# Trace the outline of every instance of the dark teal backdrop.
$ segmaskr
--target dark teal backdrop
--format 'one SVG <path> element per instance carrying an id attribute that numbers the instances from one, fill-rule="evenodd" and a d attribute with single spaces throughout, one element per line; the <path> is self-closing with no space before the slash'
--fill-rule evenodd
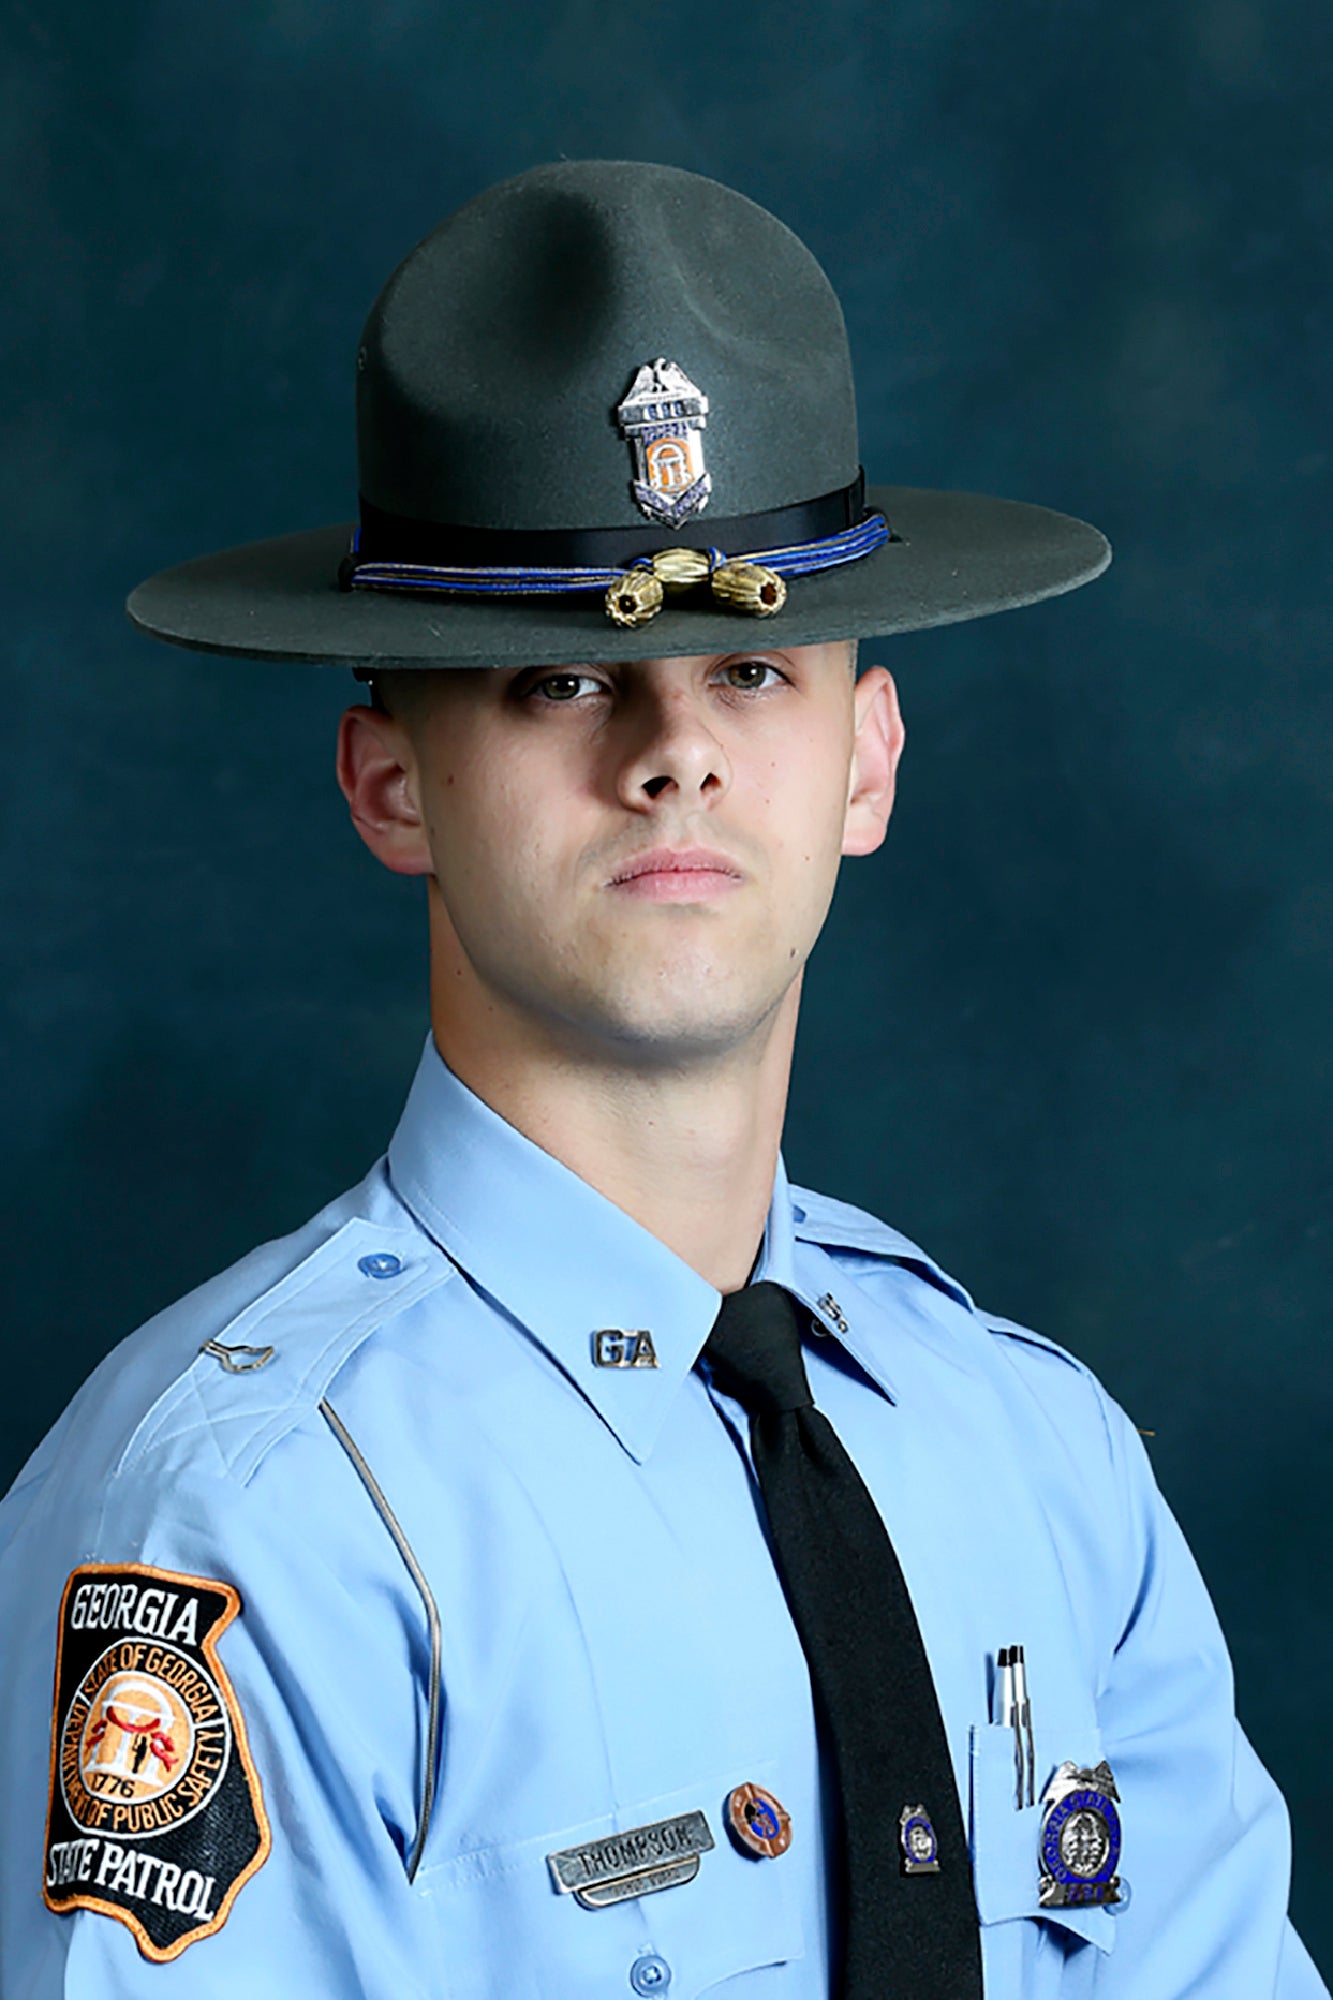
<path id="1" fill-rule="evenodd" d="M 1243 1718 L 1294 1807 L 1298 1919 L 1330 1967 L 1328 1741 L 1330 933 L 1333 929 L 1328 469 L 1329 9 L 1310 0 L 945 0 L 639 4 L 305 0 L 34 2 L 4 7 L 4 462 L 8 479 L 4 699 L 3 1438 L 3 1485 L 94 1361 L 142 1317 L 359 1176 L 387 1139 L 426 1026 L 420 890 L 379 874 L 349 829 L 330 775 L 333 723 L 352 686 L 341 674 L 190 658 L 135 636 L 119 607 L 141 574 L 211 547 L 347 516 L 353 508 L 352 361 L 362 317 L 389 268 L 446 211 L 501 175 L 561 154 L 651 157 L 719 176 L 783 215 L 822 257 L 845 303 L 860 380 L 864 458 L 874 478 L 1005 492 L 1093 518 L 1117 546 L 1106 580 L 1039 609 L 866 649 L 899 674 L 910 732 L 898 814 L 885 852 L 849 867 L 810 983 L 786 1149 L 792 1172 L 879 1211 L 925 1243 L 990 1306 L 1050 1331 L 1095 1365 L 1141 1426 L 1230 1632 Z"/>

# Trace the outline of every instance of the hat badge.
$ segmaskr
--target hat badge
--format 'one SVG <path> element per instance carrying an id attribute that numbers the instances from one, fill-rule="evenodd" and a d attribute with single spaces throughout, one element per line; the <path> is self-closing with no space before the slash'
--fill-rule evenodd
<path id="1" fill-rule="evenodd" d="M 675 528 L 707 507 L 712 483 L 704 463 L 701 433 L 707 425 L 708 399 L 675 362 L 660 357 L 639 367 L 627 395 L 616 409 L 621 433 L 633 448 L 635 476 L 631 488 L 637 506 L 645 515 Z"/>

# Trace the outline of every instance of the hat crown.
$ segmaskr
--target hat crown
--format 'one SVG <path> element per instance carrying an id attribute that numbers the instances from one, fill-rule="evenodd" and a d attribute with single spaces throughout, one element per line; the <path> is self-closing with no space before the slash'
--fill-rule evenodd
<path id="1" fill-rule="evenodd" d="M 523 173 L 469 202 L 424 239 L 395 271 L 369 314 L 358 357 L 357 422 L 361 493 L 374 507 L 419 521 L 500 530 L 644 528 L 634 493 L 635 458 L 622 410 L 644 368 L 679 370 L 706 412 L 702 443 L 711 490 L 702 521 L 685 524 L 685 541 L 707 540 L 707 520 L 764 513 L 848 486 L 858 472 L 855 405 L 846 333 L 838 300 L 817 261 L 793 233 L 758 205 L 718 183 L 682 170 L 636 162 L 562 162 Z"/>

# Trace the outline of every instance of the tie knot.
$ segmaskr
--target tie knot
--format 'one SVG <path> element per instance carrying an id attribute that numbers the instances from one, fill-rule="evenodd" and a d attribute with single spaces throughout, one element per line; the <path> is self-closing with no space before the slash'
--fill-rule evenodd
<path id="1" fill-rule="evenodd" d="M 735 1398 L 751 1415 L 785 1413 L 814 1406 L 802 1356 L 802 1314 L 797 1302 L 783 1287 L 766 1280 L 724 1296 L 720 1310 L 704 1349 L 719 1389 Z"/>

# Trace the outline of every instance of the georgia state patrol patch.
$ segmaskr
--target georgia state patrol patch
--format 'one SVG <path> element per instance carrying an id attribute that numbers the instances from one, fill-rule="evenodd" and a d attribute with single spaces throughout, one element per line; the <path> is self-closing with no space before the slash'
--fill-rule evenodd
<path id="1" fill-rule="evenodd" d="M 74 1569 L 61 1599 L 43 1899 L 57 1914 L 84 1908 L 113 1916 L 130 1927 L 144 1956 L 165 1963 L 222 1926 L 240 1889 L 268 1856 L 271 1835 L 235 1694 L 216 1654 L 216 1640 L 241 1608 L 239 1594 L 230 1584 L 141 1565 L 97 1563 Z"/>

